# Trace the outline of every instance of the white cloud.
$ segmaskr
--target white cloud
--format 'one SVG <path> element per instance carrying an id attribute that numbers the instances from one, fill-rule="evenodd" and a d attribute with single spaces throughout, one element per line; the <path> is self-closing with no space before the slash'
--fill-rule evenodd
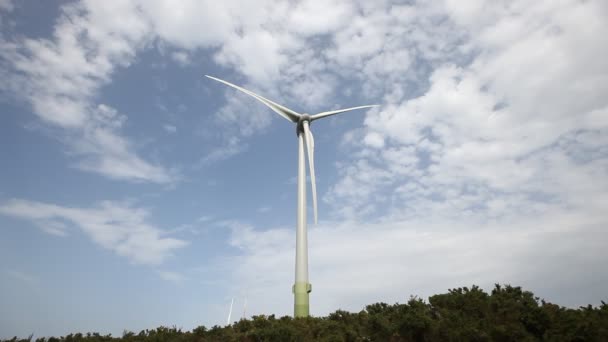
<path id="1" fill-rule="evenodd" d="M 384 137 L 381 135 L 375 132 L 371 132 L 365 135 L 364 142 L 365 144 L 371 147 L 380 149 L 384 147 Z"/>
<path id="2" fill-rule="evenodd" d="M 261 83 L 265 83 L 278 77 L 280 67 L 287 62 L 286 58 L 280 52 L 281 41 L 276 35 L 265 30 L 247 32 L 242 35 L 226 41 L 222 46 L 222 50 L 216 55 L 215 59 L 219 64 L 233 67 L 240 70 L 249 77 Z"/>
<path id="3" fill-rule="evenodd" d="M 0 51 L 0 73 L 5 81 L 0 87 L 17 98 L 29 102 L 38 118 L 58 129 L 62 138 L 80 159 L 77 165 L 85 170 L 99 173 L 110 178 L 161 183 L 173 182 L 174 178 L 170 172 L 161 166 L 151 164 L 137 155 L 127 138 L 121 136 L 120 129 L 126 118 L 108 105 L 95 103 L 95 96 L 101 87 L 109 82 L 114 71 L 131 63 L 138 48 L 143 47 L 147 40 L 150 28 L 145 19 L 138 15 L 139 10 L 133 3 L 123 2 L 103 3 L 91 1 L 82 3 L 69 4 L 62 7 L 62 13 L 55 26 L 52 39 L 17 38 L 3 42 L 3 47 Z"/>
<path id="4" fill-rule="evenodd" d="M 34 223 L 44 231 L 52 235 L 59 236 L 67 236 L 68 227 L 65 223 L 57 221 L 49 220 L 40 220 Z"/>
<path id="5" fill-rule="evenodd" d="M 241 141 L 238 137 L 226 137 L 227 141 L 225 144 L 215 148 L 201 159 L 198 163 L 198 167 L 204 166 L 220 161 L 227 159 L 233 156 L 242 152 L 246 151 L 247 145 Z"/>
<path id="6" fill-rule="evenodd" d="M 213 218 L 212 216 L 204 215 L 200 216 L 196 221 L 198 222 L 202 222 L 202 223 L 211 221 Z"/>
<path id="7" fill-rule="evenodd" d="M 391 210 L 397 213 L 409 210 L 421 214 L 428 210 L 438 213 L 445 209 L 446 204 L 483 208 L 488 201 L 504 196 L 522 209 L 543 205 L 547 198 L 568 204 L 573 200 L 563 188 L 576 191 L 572 179 L 590 177 L 596 180 L 597 188 L 586 193 L 591 199 L 607 189 L 600 172 L 606 159 L 606 154 L 589 152 L 607 147 L 596 133 L 608 131 L 605 120 L 599 118 L 608 106 L 604 93 L 608 92 L 608 64 L 595 56 L 606 54 L 606 47 L 593 41 L 598 32 L 608 32 L 608 26 L 602 19 L 602 5 L 597 2 L 536 3 L 531 7 L 525 2 L 514 2 L 507 8 L 489 2 L 469 7 L 459 7 L 458 12 L 451 12 L 449 6 L 444 9 L 444 16 L 454 17 L 454 36 L 470 38 L 459 44 L 479 53 L 465 66 L 457 57 L 452 63 L 449 55 L 437 58 L 448 63 L 439 63 L 429 75 L 429 88 L 422 95 L 409 99 L 391 94 L 402 93 L 399 89 L 390 92 L 380 110 L 369 112 L 365 124 L 363 144 L 355 143 L 355 161 L 343 163 L 341 180 L 332 188 L 327 196 L 341 212 L 368 213 L 371 199 L 388 201 Z M 492 18 L 486 21 L 476 21 L 478 8 L 483 8 Z M 578 162 L 570 149 L 586 152 L 585 163 Z M 435 43 L 447 46 L 454 43 L 454 37 L 447 36 Z M 384 141 L 384 153 L 373 152 Z M 570 139 L 571 135 L 591 137 L 587 139 Z M 422 31 L 432 31 L 432 27 L 422 26 Z M 348 202 L 349 211 L 340 206 Z"/>
<path id="8" fill-rule="evenodd" d="M 262 206 L 256 209 L 258 210 L 255 210 L 259 213 L 267 213 L 271 211 L 273 209 L 269 206 Z"/>
<path id="9" fill-rule="evenodd" d="M 173 125 L 169 124 L 164 124 L 163 127 L 167 133 L 172 134 L 177 132 L 177 127 Z"/>
<path id="10" fill-rule="evenodd" d="M 173 52 L 170 57 L 180 65 L 183 66 L 189 65 L 191 62 L 190 57 L 187 52 L 181 51 L 176 51 L 178 52 Z"/>
<path id="11" fill-rule="evenodd" d="M 13 10 L 14 9 L 14 5 L 12 2 L 12 0 L 0 0 L 0 10 L 9 12 Z"/>
<path id="12" fill-rule="evenodd" d="M 139 1 L 143 16 L 149 19 L 156 34 L 164 40 L 182 48 L 187 49 L 219 45 L 234 27 L 234 19 L 230 12 L 237 4 L 231 1 L 224 2 L 204 1 L 182 1 L 178 3 L 166 0 L 154 0 L 152 1 Z"/>
<path id="13" fill-rule="evenodd" d="M 159 264 L 172 255 L 172 251 L 186 246 L 187 242 L 179 239 L 163 237 L 163 231 L 146 222 L 148 213 L 145 209 L 137 208 L 127 204 L 106 201 L 93 208 L 82 208 L 66 207 L 38 202 L 14 199 L 0 205 L 0 213 L 6 215 L 24 219 L 43 227 L 50 225 L 60 225 L 64 227 L 66 222 L 80 229 L 98 245 L 130 260 L 135 263 L 155 265 Z"/>
<path id="14" fill-rule="evenodd" d="M 170 171 L 159 166 L 148 163 L 132 152 L 131 145 L 127 139 L 115 133 L 124 123 L 126 117 L 117 113 L 115 109 L 102 104 L 91 112 L 89 120 L 82 128 L 78 135 L 69 137 L 66 142 L 71 148 L 71 152 L 81 156 L 78 167 L 84 170 L 101 174 L 107 177 L 118 179 L 125 179 L 135 181 L 147 181 L 159 183 L 167 183 L 173 181 L 175 177 Z"/>
<path id="15" fill-rule="evenodd" d="M 348 1 L 333 1 L 309 0 L 296 2 L 294 7 L 290 9 L 289 22 L 288 28 L 296 33 L 311 36 L 335 31 L 339 28 L 349 24 L 355 10 L 353 3 Z"/>
<path id="16" fill-rule="evenodd" d="M 157 272 L 162 279 L 176 284 L 180 284 L 184 282 L 186 279 L 182 274 L 173 271 L 159 270 Z"/>

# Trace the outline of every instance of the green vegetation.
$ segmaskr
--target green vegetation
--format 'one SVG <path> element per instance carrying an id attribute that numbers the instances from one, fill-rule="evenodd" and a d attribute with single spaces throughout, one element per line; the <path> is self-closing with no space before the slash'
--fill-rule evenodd
<path id="1" fill-rule="evenodd" d="M 192 331 L 184 332 L 179 329 L 163 327 L 138 333 L 125 332 L 122 337 L 103 336 L 96 333 L 74 334 L 58 338 L 39 338 L 34 341 L 47 342 L 99 341 L 152 341 L 156 342 L 217 341 L 533 341 L 537 340 L 560 341 L 608 341 L 608 304 L 602 301 L 600 308 L 590 306 L 571 309 L 549 303 L 518 287 L 496 285 L 489 295 L 476 286 L 453 289 L 445 293 L 430 297 L 428 303 L 418 298 L 411 298 L 407 304 L 390 305 L 383 303 L 369 305 L 358 314 L 339 310 L 326 317 L 317 317 L 294 319 L 290 317 L 256 316 L 225 327 L 215 326 L 209 329 L 201 325 Z M 4 341 L 30 341 L 30 339 L 13 339 Z"/>

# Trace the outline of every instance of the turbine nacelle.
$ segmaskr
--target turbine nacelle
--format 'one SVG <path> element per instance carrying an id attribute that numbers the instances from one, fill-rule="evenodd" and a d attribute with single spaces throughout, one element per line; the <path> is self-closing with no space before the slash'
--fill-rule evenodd
<path id="1" fill-rule="evenodd" d="M 308 122 L 309 126 L 312 121 L 312 119 L 311 115 L 307 114 L 301 114 L 298 119 L 298 120 L 296 124 L 296 134 L 298 135 L 303 132 L 304 132 L 304 122 Z"/>

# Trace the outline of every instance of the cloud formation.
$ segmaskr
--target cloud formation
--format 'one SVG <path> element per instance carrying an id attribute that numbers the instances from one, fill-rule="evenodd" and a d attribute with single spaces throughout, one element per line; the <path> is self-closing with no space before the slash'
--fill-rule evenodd
<path id="1" fill-rule="evenodd" d="M 171 256 L 174 251 L 187 245 L 186 241 L 163 236 L 163 231 L 146 222 L 148 214 L 145 209 L 133 207 L 127 204 L 106 201 L 93 208 L 75 208 L 24 200 L 13 199 L 0 206 L 0 213 L 6 215 L 27 220 L 35 224 L 51 234 L 65 236 L 69 231 L 69 226 L 73 226 L 81 230 L 95 243 L 106 249 L 110 250 L 120 256 L 128 258 L 132 262 L 137 264 L 158 265 Z"/>
<path id="2" fill-rule="evenodd" d="M 385 104 L 381 109 L 369 112 L 363 129 L 349 134 L 363 139 L 347 139 L 357 146 L 349 152 L 358 156 L 354 160 L 343 164 L 341 179 L 325 197 L 330 202 L 340 204 L 342 212 L 363 213 L 374 210 L 368 199 L 375 198 L 380 207 L 389 206 L 395 213 L 416 212 L 422 215 L 439 214 L 452 205 L 460 212 L 489 209 L 495 199 L 510 208 L 530 209 L 547 203 L 571 206 L 577 188 L 586 188 L 591 203 L 596 203 L 608 189 L 604 181 L 596 178 L 598 170 L 602 170 L 606 162 L 606 140 L 602 138 L 608 130 L 608 102 L 602 94 L 608 92 L 608 63 L 597 57 L 607 52 L 606 47 L 592 42 L 598 32 L 608 32 L 608 26 L 601 18 L 605 8 L 598 2 L 540 2 L 531 7 L 521 2 L 512 2 L 508 7 L 488 2 L 479 2 L 477 6 L 452 8 L 448 1 L 443 16 L 456 33 L 434 42 L 437 46 L 450 47 L 460 37 L 458 48 L 476 52 L 466 64 L 438 50 L 436 60 L 443 61 L 430 71 L 428 88 L 419 96 L 407 97 L 398 84 L 385 95 Z M 582 179 L 595 179 L 596 189 L 587 187 Z M 490 19 L 479 22 L 479 10 L 489 14 Z M 424 24 L 419 30 L 433 30 Z M 439 14 L 434 10 L 431 17 Z"/>
<path id="3" fill-rule="evenodd" d="M 322 315 L 339 308 L 356 311 L 365 305 L 376 301 L 405 302 L 411 295 L 428 296 L 450 288 L 475 284 L 490 289 L 495 282 L 501 282 L 521 285 L 548 299 L 561 305 L 576 306 L 599 302 L 604 294 L 602 283 L 608 279 L 602 269 L 608 258 L 602 246 L 608 242 L 608 235 L 603 229 L 606 221 L 582 214 L 562 213 L 558 210 L 538 218 L 506 219 L 483 223 L 472 220 L 448 220 L 442 219 L 408 220 L 367 224 L 356 222 L 327 222 L 310 230 L 309 242 L 310 272 L 313 289 L 311 296 L 313 314 Z M 261 232 L 248 225 L 233 223 L 231 243 L 240 251 L 229 266 L 234 268 L 234 292 L 241 291 L 249 298 L 257 313 L 271 312 L 290 315 L 292 296 L 289 289 L 293 282 L 294 241 L 293 228 L 276 228 Z M 572 287 L 585 288 L 585 291 L 572 291 Z"/>
<path id="4" fill-rule="evenodd" d="M 504 281 L 529 286 L 560 304 L 577 305 L 598 301 L 603 294 L 597 282 L 608 255 L 600 246 L 608 241 L 606 210 L 608 183 L 608 63 L 601 57 L 608 52 L 605 44 L 597 44 L 597 37 L 608 33 L 606 5 L 599 1 L 528 2 L 516 1 L 505 3 L 478 1 L 465 6 L 449 0 L 442 4 L 360 4 L 350 23 L 326 29 L 328 46 L 308 61 L 322 63 L 328 72 L 336 69 L 340 81 L 365 80 L 363 87 L 352 91 L 369 98 L 382 96 L 383 106 L 368 112 L 364 125 L 343 137 L 343 159 L 338 161 L 339 179 L 324 196 L 326 205 L 332 207 L 333 219 L 310 232 L 311 280 L 319 314 L 340 306 L 354 310 L 367 303 L 388 298 L 403 301 L 411 294 L 428 295 L 450 287 Z M 235 262 L 237 284 L 247 284 L 248 290 L 265 299 L 290 287 L 293 275 L 279 270 L 293 267 L 293 233 L 288 227 L 266 230 L 234 223 L 231 243 L 243 253 Z M 262 311 L 290 312 L 280 304 L 290 300 L 289 292 L 274 302 L 259 302 Z M 573 285 L 586 289 L 584 294 L 572 294 Z M 315 292 L 316 283 L 324 292 Z"/>
<path id="5" fill-rule="evenodd" d="M 97 173 L 114 179 L 160 183 L 169 183 L 175 180 L 174 174 L 166 168 L 146 161 L 139 156 L 128 139 L 120 131 L 127 118 L 107 104 L 97 103 L 97 95 L 101 87 L 111 82 L 111 78 L 116 69 L 127 67 L 132 62 L 137 51 L 147 44 L 150 29 L 149 24 L 143 17 L 136 15 L 138 11 L 135 4 L 127 2 L 102 3 L 90 1 L 65 5 L 54 28 L 53 37 L 49 39 L 15 38 L 2 37 L 0 53 L 0 74 L 4 80 L 0 88 L 17 99 L 30 105 L 34 113 L 44 122 L 57 129 L 57 133 L 69 148 L 69 152 L 79 156 L 76 166 L 84 170 Z"/>

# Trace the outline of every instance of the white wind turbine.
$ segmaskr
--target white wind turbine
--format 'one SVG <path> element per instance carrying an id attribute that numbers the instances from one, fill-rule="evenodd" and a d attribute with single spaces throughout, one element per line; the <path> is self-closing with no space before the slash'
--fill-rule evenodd
<path id="1" fill-rule="evenodd" d="M 234 296 L 231 300 L 231 302 L 229 312 L 227 319 L 227 321 L 226 325 L 230 325 L 231 324 L 231 320 L 232 312 L 234 301 Z"/>
<path id="2" fill-rule="evenodd" d="M 294 295 L 294 317 L 307 317 L 309 313 L 309 294 L 311 290 L 311 285 L 308 281 L 308 268 L 306 214 L 306 177 L 304 144 L 306 144 L 311 183 L 313 208 L 315 224 L 317 223 L 317 204 L 316 185 L 314 167 L 314 140 L 310 128 L 311 122 L 322 118 L 341 113 L 358 109 L 375 107 L 378 105 L 369 105 L 322 112 L 312 115 L 305 113 L 301 114 L 236 85 L 208 75 L 204 75 L 207 77 L 243 92 L 253 97 L 264 104 L 275 112 L 291 122 L 297 124 L 298 152 L 297 213 L 296 248 L 295 283 L 292 288 Z"/>

